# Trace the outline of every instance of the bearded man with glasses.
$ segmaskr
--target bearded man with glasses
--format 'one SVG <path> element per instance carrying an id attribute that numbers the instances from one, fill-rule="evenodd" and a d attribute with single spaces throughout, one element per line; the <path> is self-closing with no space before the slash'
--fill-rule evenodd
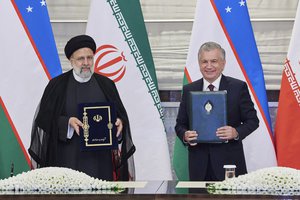
<path id="1" fill-rule="evenodd" d="M 128 170 L 128 165 L 133 166 L 133 160 L 132 155 L 135 151 L 135 147 L 132 142 L 128 117 L 114 82 L 104 76 L 94 73 L 94 55 L 96 51 L 96 43 L 89 35 L 80 35 L 72 38 L 68 41 L 64 49 L 66 57 L 69 59 L 72 69 L 50 80 L 44 92 L 33 123 L 31 142 L 29 152 L 32 158 L 36 163 L 38 167 L 56 166 L 61 167 L 66 167 L 83 172 L 93 177 L 110 181 L 115 180 L 124 180 L 134 179 L 134 171 L 133 167 Z M 95 102 L 113 102 L 115 105 L 117 118 L 114 123 L 117 128 L 116 136 L 118 137 L 121 148 L 120 153 L 110 149 L 106 149 L 95 151 L 82 151 L 80 148 L 80 130 L 83 126 L 83 122 L 78 118 L 78 105 L 82 103 L 93 103 Z"/>

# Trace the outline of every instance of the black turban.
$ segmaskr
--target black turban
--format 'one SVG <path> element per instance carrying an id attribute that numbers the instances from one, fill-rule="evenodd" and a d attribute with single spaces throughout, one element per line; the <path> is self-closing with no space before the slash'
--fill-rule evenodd
<path id="1" fill-rule="evenodd" d="M 96 44 L 93 38 L 87 35 L 80 35 L 72 38 L 68 41 L 64 49 L 65 54 L 68 59 L 70 59 L 71 55 L 77 50 L 81 48 L 86 48 L 84 47 L 90 48 L 95 54 L 96 48 Z"/>

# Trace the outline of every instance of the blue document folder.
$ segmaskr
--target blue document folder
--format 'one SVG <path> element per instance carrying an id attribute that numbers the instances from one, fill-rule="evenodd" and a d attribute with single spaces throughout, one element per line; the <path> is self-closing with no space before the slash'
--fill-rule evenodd
<path id="1" fill-rule="evenodd" d="M 189 95 L 190 105 L 188 109 L 190 125 L 190 130 L 195 130 L 198 135 L 196 143 L 221 143 L 227 141 L 219 139 L 216 135 L 217 128 L 227 125 L 227 91 L 192 91 Z"/>
<path id="2" fill-rule="evenodd" d="M 83 128 L 80 128 L 80 141 L 82 150 L 91 150 L 112 149 L 117 149 L 118 145 L 116 134 L 117 130 L 115 125 L 116 119 L 116 113 L 114 104 L 110 102 L 103 102 L 99 103 L 87 103 L 79 104 L 79 118 L 83 124 Z"/>

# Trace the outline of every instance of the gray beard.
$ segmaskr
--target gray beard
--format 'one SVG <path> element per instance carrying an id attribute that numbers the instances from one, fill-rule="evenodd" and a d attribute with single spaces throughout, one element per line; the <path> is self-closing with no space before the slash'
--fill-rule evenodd
<path id="1" fill-rule="evenodd" d="M 80 77 L 81 78 L 86 79 L 91 77 L 93 73 L 91 69 L 91 67 L 89 71 L 85 72 L 82 71 L 82 67 L 81 69 L 73 68 L 76 75 Z"/>

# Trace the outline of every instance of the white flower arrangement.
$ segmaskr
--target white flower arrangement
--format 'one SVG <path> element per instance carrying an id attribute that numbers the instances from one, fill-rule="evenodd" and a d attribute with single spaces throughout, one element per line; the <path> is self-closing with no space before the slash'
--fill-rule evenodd
<path id="1" fill-rule="evenodd" d="M 284 167 L 273 167 L 267 168 L 262 169 L 243 175 L 212 184 L 208 186 L 208 191 L 212 193 L 223 193 L 222 191 L 226 191 L 225 193 L 228 193 L 228 191 L 235 191 L 238 193 L 255 193 L 289 195 L 296 194 L 300 194 L 300 170 Z"/>
<path id="2" fill-rule="evenodd" d="M 110 182 L 91 177 L 84 173 L 73 170 L 68 168 L 56 167 L 44 167 L 46 168 L 41 168 L 22 173 L 15 176 L 0 180 L 0 191 L 21 191 L 23 192 L 34 191 L 38 192 L 43 191 L 51 192 L 52 191 L 56 192 L 57 191 L 63 192 L 74 191 L 79 191 L 116 190 L 122 189 L 117 184 Z"/>

